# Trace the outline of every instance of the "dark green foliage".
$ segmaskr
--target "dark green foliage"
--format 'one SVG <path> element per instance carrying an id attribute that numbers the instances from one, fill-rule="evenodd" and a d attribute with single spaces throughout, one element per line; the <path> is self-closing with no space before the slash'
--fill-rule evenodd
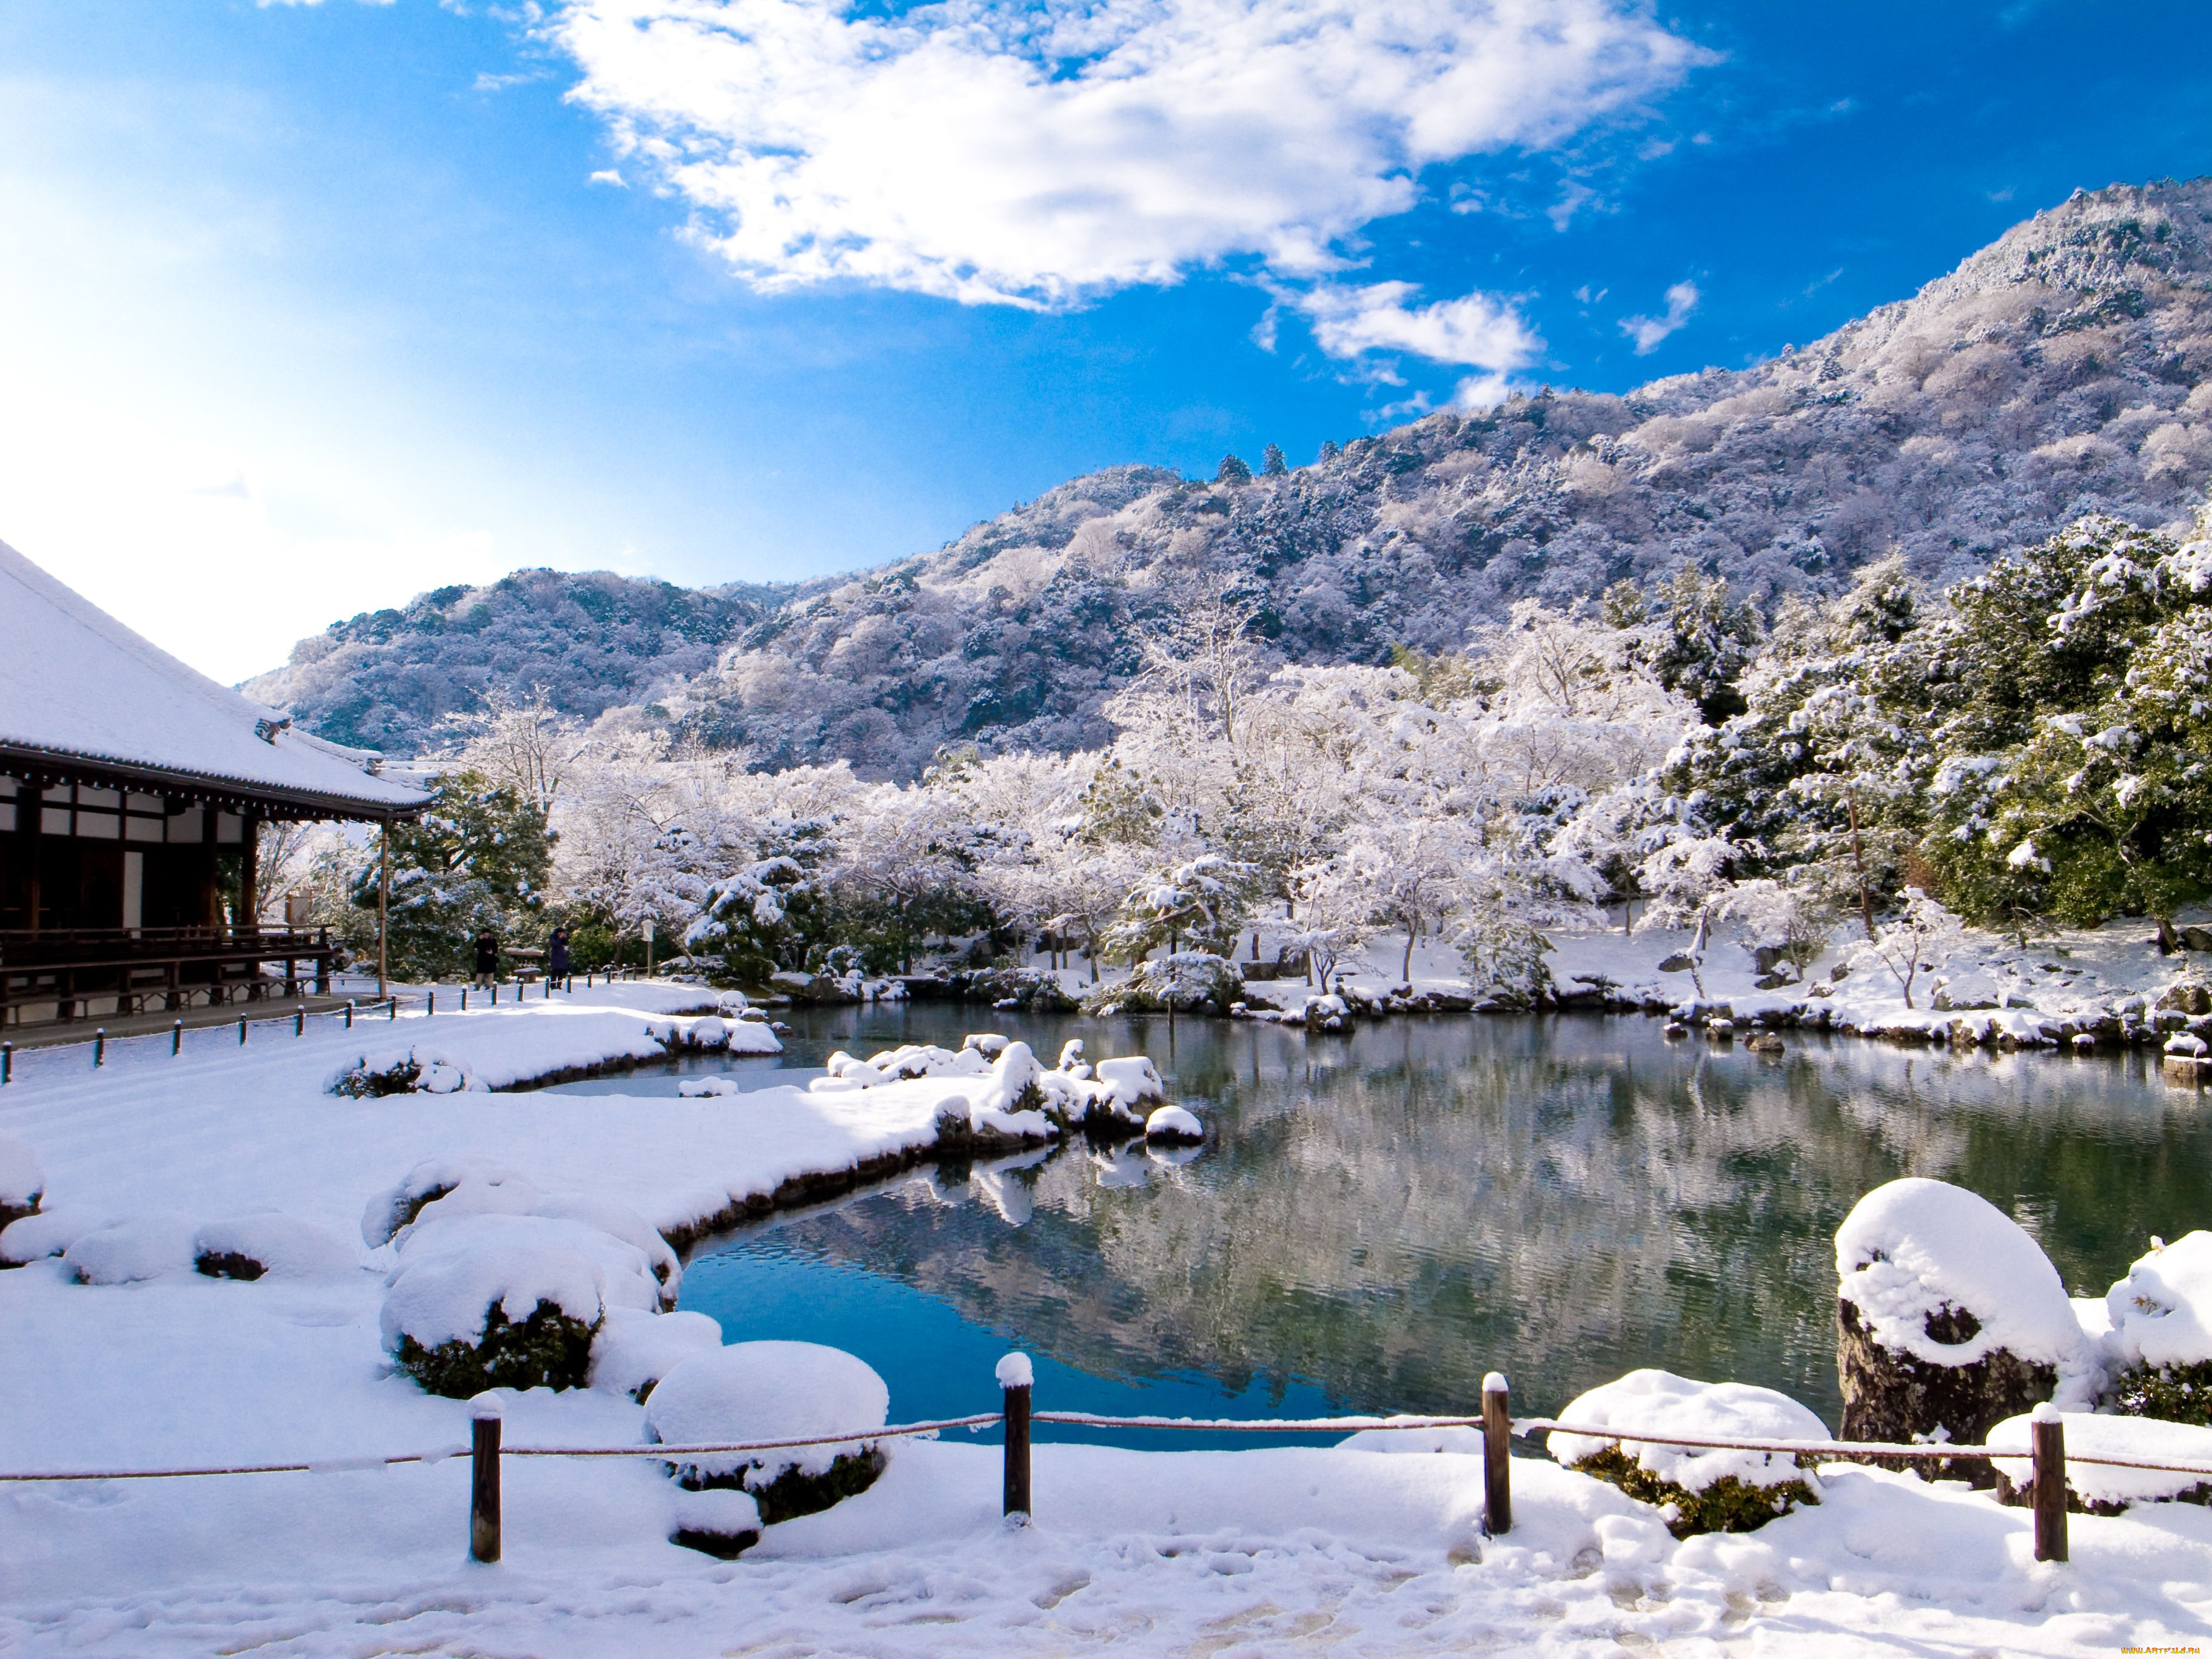
<path id="1" fill-rule="evenodd" d="M 465 1400 L 492 1388 L 564 1389 L 586 1386 L 592 1341 L 603 1321 L 586 1325 L 548 1301 L 540 1301 L 528 1318 L 520 1323 L 509 1321 L 498 1303 L 489 1307 L 483 1337 L 475 1344 L 456 1339 L 428 1350 L 410 1337 L 403 1337 L 396 1364 L 431 1393 Z"/>
<path id="2" fill-rule="evenodd" d="M 670 1542 L 725 1560 L 735 1559 L 760 1540 L 758 1530 L 748 1529 L 732 1534 L 713 1533 L 690 1528 L 679 1528 L 671 1535 Z"/>
<path id="3" fill-rule="evenodd" d="M 1253 482 L 1253 475 L 1249 465 L 1235 453 L 1231 453 L 1224 456 L 1218 468 L 1215 482 L 1234 487 L 1247 485 Z"/>
<path id="4" fill-rule="evenodd" d="M 391 831 L 390 965 L 396 977 L 422 980 L 462 975 L 472 970 L 474 935 L 487 926 L 507 945 L 541 944 L 553 841 L 543 809 L 507 785 L 495 783 L 480 772 L 461 769 L 437 779 L 437 803 L 417 820 L 396 823 Z M 353 898 L 356 907 L 373 912 L 378 902 L 378 867 L 372 860 L 356 873 Z"/>
<path id="5" fill-rule="evenodd" d="M 869 1488 L 881 1474 L 888 1461 L 879 1447 L 870 1445 L 860 1452 L 841 1454 L 819 1474 L 807 1474 L 794 1467 L 787 1468 L 764 1485 L 748 1485 L 748 1477 L 759 1470 L 757 1462 L 733 1473 L 707 1474 L 692 1468 L 683 1471 L 678 1480 L 688 1490 L 734 1489 L 749 1491 L 755 1498 L 763 1523 L 771 1525 L 800 1516 L 818 1512 Z"/>
<path id="6" fill-rule="evenodd" d="M 1268 477 L 1285 477 L 1288 471 L 1286 459 L 1280 447 L 1270 441 L 1264 447 L 1262 473 Z"/>
<path id="7" fill-rule="evenodd" d="M 223 1251 L 201 1254 L 195 1258 L 195 1271 L 204 1276 L 250 1281 L 258 1279 L 266 1271 L 264 1264 L 252 1257 L 238 1252 Z"/>
<path id="8" fill-rule="evenodd" d="M 1735 684 L 1750 662 L 1761 635 L 1757 614 L 1747 604 L 1730 599 L 1727 582 L 1686 568 L 1657 592 L 1662 629 L 1652 665 L 1662 684 L 1694 702 L 1706 724 L 1715 726 L 1745 710 L 1746 703 Z"/>
<path id="9" fill-rule="evenodd" d="M 1695 1493 L 1650 1474 L 1618 1447 L 1607 1447 L 1570 1466 L 1613 1485 L 1637 1500 L 1674 1511 L 1666 1522 L 1677 1540 L 1711 1532 L 1752 1532 L 1802 1504 L 1817 1505 L 1820 1500 L 1807 1480 L 1793 1480 L 1771 1486 L 1751 1486 L 1730 1474 Z M 1801 1455 L 1796 1461 L 1800 1468 L 1812 1468 L 1814 1460 Z"/>
<path id="10" fill-rule="evenodd" d="M 2212 1361 L 2191 1364 L 2160 1367 L 2139 1366 L 2118 1374 L 2103 1402 L 2118 1414 L 2144 1417 L 2201 1425 L 2212 1425 Z"/>

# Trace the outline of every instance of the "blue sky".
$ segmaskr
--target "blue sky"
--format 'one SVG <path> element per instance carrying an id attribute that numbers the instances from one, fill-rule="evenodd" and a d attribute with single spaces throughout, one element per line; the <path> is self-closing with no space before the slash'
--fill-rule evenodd
<path id="1" fill-rule="evenodd" d="M 227 679 L 276 663 L 297 635 L 432 586 L 529 565 L 617 568 L 687 582 L 787 579 L 859 567 L 935 545 L 975 520 L 1091 467 L 1137 459 L 1209 473 L 1222 453 L 1279 442 L 1293 459 L 1419 410 L 1547 382 L 1614 389 L 1804 342 L 1936 276 L 2017 219 L 2081 186 L 2212 171 L 2212 14 L 2200 5 L 1698 3 L 1651 11 L 1598 0 L 1131 0 L 842 7 L 779 0 L 586 0 L 535 7 L 350 0 L 9 0 L 0 25 L 0 535 L 185 657 Z"/>

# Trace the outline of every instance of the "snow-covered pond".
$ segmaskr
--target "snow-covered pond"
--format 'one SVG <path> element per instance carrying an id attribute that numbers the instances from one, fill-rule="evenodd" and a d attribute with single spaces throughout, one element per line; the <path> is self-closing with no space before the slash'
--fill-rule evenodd
<path id="1" fill-rule="evenodd" d="M 783 1057 L 682 1064 L 783 1082 L 841 1048 L 858 1053 L 995 1028 L 1048 1054 L 1077 1035 L 1097 1054 L 1148 1053 L 1209 1128 L 1197 1154 L 1104 1156 L 1079 1146 L 1015 1164 L 940 1167 L 702 1244 L 684 1275 L 683 1304 L 714 1314 L 729 1338 L 803 1337 L 858 1352 L 890 1381 L 895 1417 L 976 1410 L 990 1391 L 991 1363 L 1012 1344 L 1037 1356 L 1039 1406 L 1251 1417 L 1341 1408 L 1443 1413 L 1475 1408 L 1484 1371 L 1505 1370 L 1524 1408 L 1547 1409 L 1639 1364 L 1779 1388 L 1836 1421 L 1833 1230 L 1862 1193 L 1900 1174 L 1937 1176 L 1990 1197 L 2039 1237 L 2074 1292 L 2101 1294 L 2155 1233 L 2172 1237 L 2212 1221 L 2212 1100 L 2166 1085 L 2145 1057 L 1950 1054 L 1793 1035 L 1782 1058 L 1666 1038 L 1644 1018 L 1411 1018 L 1368 1024 L 1341 1038 L 1220 1021 L 1052 1019 L 922 1003 L 795 1012 Z M 675 1092 L 675 1068 L 565 1086 L 574 1091 Z"/>

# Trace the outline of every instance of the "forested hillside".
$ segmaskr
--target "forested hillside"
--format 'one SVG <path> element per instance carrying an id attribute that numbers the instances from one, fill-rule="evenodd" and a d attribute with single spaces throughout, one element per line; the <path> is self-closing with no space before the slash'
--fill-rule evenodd
<path id="1" fill-rule="evenodd" d="M 1859 567 L 1898 554 L 1913 579 L 1943 586 L 2094 512 L 2151 526 L 2182 524 L 2212 471 L 2212 180 L 2085 192 L 2026 222 L 1917 295 L 1754 367 L 1659 380 L 1623 396 L 1547 390 L 1477 416 L 1442 412 L 1288 470 L 1271 453 L 1208 483 L 1135 465 L 1077 478 L 927 554 L 811 591 L 726 590 L 699 594 L 617 579 L 523 573 L 489 590 L 437 593 L 302 642 L 290 665 L 251 688 L 335 738 L 405 750 L 487 685 L 546 685 L 562 712 L 590 717 L 613 705 L 657 701 L 656 719 L 772 766 L 844 758 L 872 775 L 911 776 L 946 742 L 1067 750 L 1109 738 L 1102 706 L 1142 665 L 1146 635 L 1203 592 L 1251 603 L 1266 648 L 1285 663 L 1382 663 L 1395 647 L 1452 650 L 1522 597 L 1567 606 L 1624 580 L 1652 588 L 1685 566 L 1719 577 L 1762 611 L 1789 594 L 1843 592 Z"/>

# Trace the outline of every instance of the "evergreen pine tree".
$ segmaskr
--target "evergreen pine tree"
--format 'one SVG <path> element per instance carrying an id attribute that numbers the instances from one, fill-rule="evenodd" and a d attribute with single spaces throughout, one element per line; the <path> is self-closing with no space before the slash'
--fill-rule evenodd
<path id="1" fill-rule="evenodd" d="M 1266 445 L 1263 453 L 1263 475 L 1269 477 L 1285 477 L 1288 470 L 1285 453 L 1277 444 L 1271 442 Z"/>
<path id="2" fill-rule="evenodd" d="M 1253 482 L 1253 475 L 1249 465 L 1235 453 L 1231 453 L 1224 455 L 1217 471 L 1216 482 L 1235 487 L 1247 485 Z"/>

